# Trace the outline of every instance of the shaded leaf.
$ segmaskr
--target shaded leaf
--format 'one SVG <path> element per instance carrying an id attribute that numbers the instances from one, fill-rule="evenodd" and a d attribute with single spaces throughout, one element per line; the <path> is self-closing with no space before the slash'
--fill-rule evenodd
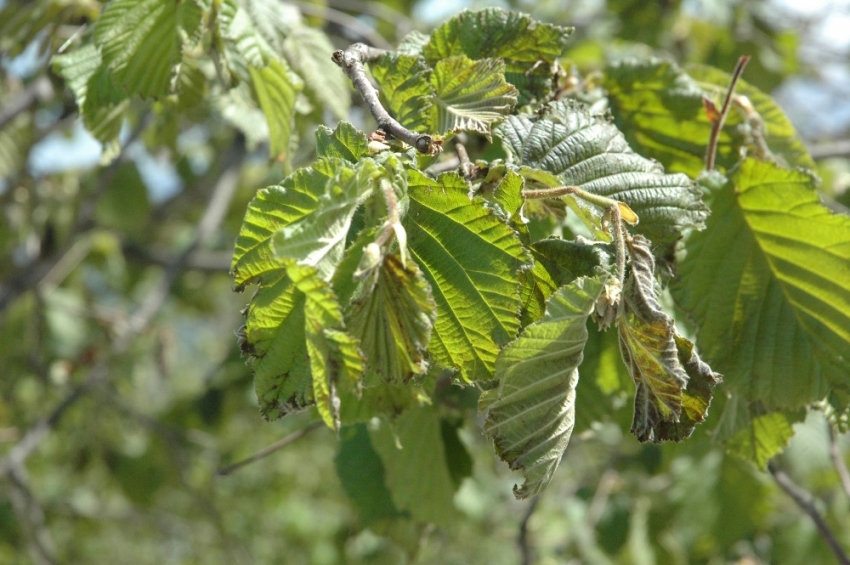
<path id="1" fill-rule="evenodd" d="M 394 505 L 390 493 L 385 483 L 385 469 L 380 457 L 372 445 L 368 430 L 364 424 L 344 427 L 341 431 L 338 450 L 334 460 L 337 474 L 344 491 L 357 509 L 361 521 L 365 526 L 380 518 L 394 518 L 401 514 Z"/>
<path id="2" fill-rule="evenodd" d="M 704 420 L 711 398 L 711 389 L 721 378 L 696 356 L 692 343 L 677 334 L 673 320 L 662 311 L 656 296 L 654 273 L 654 262 L 648 240 L 636 235 L 630 248 L 632 257 L 631 268 L 623 290 L 624 314 L 618 321 L 621 355 L 636 386 L 634 417 L 631 430 L 640 441 L 662 442 L 668 440 L 681 441 L 691 434 L 696 424 Z"/>
<path id="3" fill-rule="evenodd" d="M 587 335 L 586 322 L 603 288 L 603 284 L 598 279 L 580 278 L 556 292 L 547 304 L 545 316 L 538 322 L 527 327 L 518 339 L 507 345 L 499 355 L 496 365 L 498 387 L 484 392 L 480 400 L 480 411 L 486 416 L 482 432 L 494 441 L 496 453 L 514 469 L 521 469 L 526 479 L 522 487 L 515 485 L 513 494 L 520 499 L 540 493 L 549 484 L 569 441 L 575 422 L 575 390 Z"/>
<path id="4" fill-rule="evenodd" d="M 467 195 L 468 188 L 465 181 L 456 174 L 443 174 L 436 182 L 412 169 L 409 173 L 410 206 L 403 223 L 408 236 L 409 251 L 430 285 L 437 308 L 437 317 L 430 344 L 431 353 L 435 361 L 447 367 L 458 368 L 465 381 L 491 378 L 497 354 L 501 346 L 511 340 L 519 329 L 520 298 L 517 271 L 527 267 L 526 255 L 515 233 L 478 199 L 470 200 Z"/>
<path id="5" fill-rule="evenodd" d="M 773 164 L 746 159 L 725 184 L 718 186 L 704 183 L 713 200 L 708 229 L 688 239 L 680 277 L 670 286 L 675 300 L 697 322 L 697 341 L 704 356 L 727 376 L 727 383 L 749 400 L 762 401 L 767 409 L 795 408 L 825 397 L 831 385 L 845 386 L 850 380 L 850 261 L 850 218 L 832 213 L 821 204 L 812 177 L 802 171 L 782 169 Z"/>
<path id="6" fill-rule="evenodd" d="M 289 34 L 284 42 L 283 51 L 290 66 L 304 81 L 305 91 L 311 100 L 317 101 L 322 109 L 329 111 L 337 120 L 344 120 L 348 115 L 351 98 L 348 94 L 350 87 L 347 78 L 332 61 L 329 54 L 334 51 L 334 47 L 324 32 L 315 28 L 304 26 L 297 26 Z"/>
<path id="7" fill-rule="evenodd" d="M 399 123 L 413 131 L 423 131 L 431 128 L 431 106 L 434 96 L 434 92 L 430 82 L 432 70 L 420 56 L 407 54 L 385 53 L 369 64 L 369 68 L 386 103 L 386 107 Z"/>
<path id="8" fill-rule="evenodd" d="M 539 117 L 511 116 L 493 130 L 495 135 L 501 139 L 515 163 L 557 175 L 562 185 L 575 186 L 588 192 L 626 203 L 641 218 L 634 230 L 649 237 L 656 245 L 676 241 L 685 227 L 702 227 L 707 211 L 698 191 L 687 177 L 681 174 L 665 174 L 659 165 L 633 152 L 615 126 L 603 117 L 592 115 L 585 105 L 572 101 L 562 101 L 551 104 Z"/>
<path id="9" fill-rule="evenodd" d="M 267 119 L 269 130 L 270 152 L 273 157 L 286 157 L 289 145 L 294 114 L 296 95 L 302 84 L 300 79 L 292 73 L 283 61 L 273 60 L 267 66 L 260 68 L 248 67 L 257 101 Z"/>
<path id="10" fill-rule="evenodd" d="M 457 517 L 457 511 L 452 503 L 456 485 L 448 465 L 440 418 L 432 407 L 421 407 L 406 412 L 397 419 L 393 428 L 385 424 L 371 433 L 372 442 L 381 459 L 386 470 L 386 483 L 391 493 L 394 504 L 399 510 L 407 512 L 418 521 L 430 522 L 443 527 L 449 527 Z"/>
<path id="11" fill-rule="evenodd" d="M 433 66 L 440 61 L 456 55 L 464 55 L 474 60 L 489 59 L 503 59 L 506 65 L 505 79 L 520 90 L 520 99 L 522 103 L 544 96 L 551 88 L 552 75 L 551 66 L 562 55 L 572 29 L 535 21 L 529 15 L 497 8 L 487 8 L 476 11 L 465 10 L 441 25 L 432 33 L 429 42 L 423 47 L 423 53 L 428 63 Z"/>
<path id="12" fill-rule="evenodd" d="M 760 469 L 765 470 L 770 459 L 783 451 L 794 433 L 792 425 L 805 419 L 806 410 L 788 411 L 766 411 L 760 403 L 749 403 L 739 395 L 732 395 L 727 401 L 714 436 L 716 440 L 723 442 L 728 452 L 757 465 Z"/>
<path id="13" fill-rule="evenodd" d="M 406 382 L 410 377 L 426 372 L 427 364 L 424 357 L 436 316 L 436 307 L 428 285 L 415 264 L 403 265 L 397 255 L 387 255 L 382 264 L 371 272 L 352 302 L 348 318 L 351 333 L 360 340 L 368 369 L 375 372 L 382 380 L 392 383 Z"/>

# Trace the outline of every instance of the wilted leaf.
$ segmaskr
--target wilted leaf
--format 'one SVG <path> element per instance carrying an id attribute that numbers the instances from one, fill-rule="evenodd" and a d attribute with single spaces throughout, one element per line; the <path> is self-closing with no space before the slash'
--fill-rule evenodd
<path id="1" fill-rule="evenodd" d="M 640 441 L 662 442 L 668 440 L 681 441 L 691 434 L 695 425 L 704 420 L 711 398 L 711 389 L 721 378 L 696 356 L 692 343 L 677 334 L 673 320 L 662 311 L 656 297 L 654 274 L 654 262 L 648 240 L 640 236 L 635 236 L 631 249 L 631 267 L 623 292 L 625 312 L 618 322 L 621 355 L 636 385 L 634 418 L 631 430 Z"/>
<path id="2" fill-rule="evenodd" d="M 526 479 L 522 487 L 514 486 L 514 495 L 520 499 L 540 493 L 549 483 L 567 447 L 575 422 L 575 390 L 578 379 L 578 370 L 587 336 L 586 322 L 604 286 L 598 279 L 580 278 L 556 292 L 547 304 L 545 316 L 538 322 L 527 327 L 518 339 L 507 345 L 499 355 L 496 364 L 498 387 L 484 392 L 480 400 L 480 411 L 485 415 L 484 434 L 493 440 L 498 455 L 514 469 L 521 469 Z"/>

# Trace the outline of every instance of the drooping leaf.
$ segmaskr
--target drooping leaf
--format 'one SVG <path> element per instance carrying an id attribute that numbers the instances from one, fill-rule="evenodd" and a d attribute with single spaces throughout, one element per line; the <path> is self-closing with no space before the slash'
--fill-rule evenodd
<path id="1" fill-rule="evenodd" d="M 365 187 L 356 185 L 357 173 L 344 162 L 338 159 L 320 159 L 311 167 L 299 169 L 276 186 L 271 186 L 257 192 L 249 205 L 236 241 L 231 267 L 237 291 L 253 281 L 267 283 L 267 278 L 279 276 L 281 267 L 280 258 L 276 253 L 273 238 L 280 230 L 298 227 L 298 233 L 303 234 L 313 226 L 317 218 L 324 218 L 325 228 L 332 227 L 341 231 L 346 221 L 338 222 L 340 215 L 345 219 L 356 206 L 358 191 Z M 313 242 L 304 234 L 303 250 L 299 252 L 286 250 L 284 254 L 298 259 L 305 258 L 318 249 L 321 256 L 329 258 L 331 263 L 337 259 L 339 243 Z M 329 239 L 336 242 L 339 238 L 335 232 Z M 328 268 L 322 268 L 322 273 L 327 273 Z"/>
<path id="2" fill-rule="evenodd" d="M 521 469 L 526 479 L 522 487 L 514 486 L 514 495 L 521 499 L 540 493 L 549 484 L 569 441 L 575 422 L 575 390 L 578 379 L 578 370 L 587 336 L 586 322 L 603 288 L 602 282 L 592 278 L 580 278 L 556 292 L 547 304 L 545 317 L 525 329 L 519 338 L 506 346 L 499 355 L 496 364 L 498 387 L 484 392 L 480 400 L 480 411 L 486 416 L 482 432 L 494 441 L 497 454 L 514 469 Z"/>
<path id="3" fill-rule="evenodd" d="M 430 522 L 443 527 L 450 527 L 458 515 L 453 503 L 456 484 L 448 465 L 441 427 L 441 421 L 434 409 L 426 406 L 406 411 L 396 420 L 394 428 L 385 424 L 371 433 L 372 444 L 380 456 L 386 471 L 386 483 L 391 493 L 393 502 L 399 510 L 409 512 L 412 517 L 423 522 Z"/>
<path id="4" fill-rule="evenodd" d="M 493 130 L 495 135 L 501 139 L 515 163 L 555 174 L 563 185 L 577 187 L 588 192 L 626 203 L 641 218 L 634 230 L 647 236 L 657 245 L 676 241 L 685 227 L 701 227 L 708 212 L 701 200 L 699 192 L 684 174 L 665 174 L 659 165 L 633 152 L 622 135 L 615 126 L 603 117 L 592 115 L 585 105 L 573 101 L 560 101 L 550 105 L 539 117 L 511 116 Z"/>
<path id="5" fill-rule="evenodd" d="M 223 41 L 225 49 L 224 54 L 230 70 L 244 80 L 248 79 L 248 67 L 263 68 L 272 61 L 279 60 L 273 42 L 280 40 L 279 31 L 274 29 L 273 18 L 264 17 L 261 23 L 254 19 L 263 15 L 252 9 L 254 2 L 247 2 L 247 10 L 239 0 L 223 0 L 218 7 L 216 22 L 216 31 Z"/>
<path id="6" fill-rule="evenodd" d="M 731 80 L 726 73 L 706 66 L 690 66 L 687 74 L 673 63 L 655 59 L 645 60 L 627 59 L 606 69 L 604 83 L 616 124 L 623 131 L 632 147 L 649 157 L 657 159 L 670 171 L 683 172 L 694 178 L 703 170 L 711 125 L 702 103 L 703 96 L 710 95 L 720 105 Z M 771 153 L 791 165 L 813 167 L 812 161 L 789 121 L 769 97 L 744 81 L 739 81 L 736 93 L 748 97 L 764 126 L 764 132 L 754 131 L 754 123 L 748 124 L 745 111 L 737 104 L 732 107 L 719 138 L 716 163 L 721 169 L 730 169 L 740 158 L 739 147 L 748 147 L 751 153 L 761 153 L 757 146 L 760 136 Z"/>
<path id="7" fill-rule="evenodd" d="M 335 50 L 327 35 L 319 29 L 305 26 L 297 26 L 289 33 L 283 45 L 283 51 L 290 66 L 304 81 L 305 91 L 312 101 L 317 102 L 320 108 L 329 111 L 336 119 L 341 120 L 347 118 L 351 99 L 348 93 L 350 87 L 347 78 L 331 60 L 329 54 Z"/>
<path id="8" fill-rule="evenodd" d="M 269 129 L 270 152 L 273 157 L 285 157 L 288 152 L 294 114 L 296 95 L 302 85 L 301 80 L 293 74 L 282 60 L 273 60 L 266 67 L 258 68 L 251 66 L 249 70 L 258 104 L 266 116 Z"/>
<path id="9" fill-rule="evenodd" d="M 697 323 L 697 342 L 704 356 L 727 376 L 727 382 L 748 400 L 761 401 L 768 410 L 795 408 L 823 398 L 831 385 L 845 386 L 850 379 L 850 259 L 850 218 L 832 213 L 821 204 L 811 176 L 799 170 L 782 169 L 774 164 L 746 159 L 725 184 L 704 183 L 713 201 L 707 231 L 694 234 L 687 243 L 679 278 L 670 286 L 675 300 Z"/>
<path id="10" fill-rule="evenodd" d="M 436 94 L 432 101 L 431 130 L 442 135 L 459 131 L 473 131 L 489 137 L 491 124 L 509 114 L 516 102 L 518 92 L 513 86 L 505 82 L 504 75 L 505 66 L 503 61 L 496 59 L 483 59 L 475 62 L 465 56 L 455 56 L 437 61 L 430 81 Z"/>
<path id="11" fill-rule="evenodd" d="M 160 97 L 168 93 L 172 70 L 181 59 L 183 43 L 197 34 L 203 14 L 201 6 L 193 0 L 176 1 L 170 0 L 113 0 L 106 5 L 102 15 L 95 26 L 94 39 L 102 55 L 103 63 L 117 83 L 124 87 L 129 94 L 138 94 L 144 97 Z"/>
<path id="12" fill-rule="evenodd" d="M 430 285 L 437 308 L 437 318 L 429 347 L 435 361 L 445 366 L 458 368 L 465 381 L 491 378 L 498 350 L 516 335 L 519 328 L 520 298 L 517 271 L 527 267 L 527 257 L 515 233 L 478 199 L 469 200 L 467 183 L 456 174 L 443 174 L 436 182 L 412 169 L 409 173 L 410 206 L 403 223 L 407 233 L 410 253 Z"/>
<path id="13" fill-rule="evenodd" d="M 631 431 L 642 441 L 662 442 L 668 440 L 681 441 L 691 434 L 696 424 L 704 420 L 711 400 L 711 390 L 721 378 L 696 356 L 692 343 L 677 334 L 673 320 L 662 311 L 656 296 L 653 259 L 649 242 L 641 236 L 635 236 L 631 249 L 631 268 L 623 290 L 624 314 L 618 321 L 621 355 L 636 385 L 634 417 Z"/>
<path id="14" fill-rule="evenodd" d="M 366 358 L 367 368 L 377 374 L 382 380 L 392 383 L 406 382 L 411 376 L 423 373 L 427 368 L 425 354 L 436 316 L 436 307 L 428 285 L 414 263 L 404 265 L 396 255 L 387 255 L 379 267 L 373 269 L 353 300 L 348 318 L 351 333 L 360 340 L 362 350 Z"/>
<path id="15" fill-rule="evenodd" d="M 367 136 L 348 122 L 341 121 L 334 130 L 320 124 L 316 132 L 317 146 L 317 154 L 318 158 L 327 157 L 334 157 L 344 159 L 354 164 L 362 157 L 369 156 Z"/>
<path id="16" fill-rule="evenodd" d="M 432 34 L 430 40 L 423 48 L 423 55 L 432 67 L 440 61 L 456 55 L 464 55 L 474 60 L 489 59 L 501 59 L 505 61 L 505 79 L 520 90 L 520 102 L 524 104 L 535 98 L 543 97 L 551 89 L 552 73 L 551 67 L 563 52 L 572 29 L 539 22 L 522 13 L 494 8 L 488 8 L 477 11 L 463 11 L 440 26 Z"/>
<path id="17" fill-rule="evenodd" d="M 342 312 L 329 286 L 312 266 L 297 265 L 294 260 L 279 260 L 279 280 L 273 282 L 265 281 L 253 298 L 247 310 L 245 326 L 242 331 L 242 349 L 250 355 L 262 415 L 269 419 L 277 418 L 315 403 L 325 423 L 330 427 L 340 429 L 339 387 L 352 388 L 362 379 L 363 363 L 356 340 L 344 332 Z"/>
<path id="18" fill-rule="evenodd" d="M 87 130 L 99 141 L 106 143 L 116 140 L 120 132 L 128 102 L 125 96 L 115 96 L 115 86 L 101 81 L 93 81 L 97 73 L 103 76 L 102 57 L 97 47 L 90 44 L 65 54 L 57 55 L 51 59 L 54 70 L 64 79 L 74 95 Z M 107 93 L 103 92 L 104 87 L 108 89 Z"/>

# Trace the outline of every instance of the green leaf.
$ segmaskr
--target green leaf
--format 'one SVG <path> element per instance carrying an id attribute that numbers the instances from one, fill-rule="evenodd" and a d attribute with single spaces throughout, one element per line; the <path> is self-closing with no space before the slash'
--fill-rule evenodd
<path id="1" fill-rule="evenodd" d="M 747 399 L 762 401 L 767 409 L 795 408 L 825 397 L 831 384 L 845 387 L 850 380 L 850 261 L 850 218 L 832 213 L 821 204 L 812 177 L 802 171 L 782 169 L 774 164 L 747 159 L 734 171 L 727 184 L 713 188 L 706 184 L 713 200 L 707 231 L 696 233 L 688 240 L 678 279 L 670 286 L 675 300 L 697 323 L 697 342 L 704 356 L 727 377 L 727 383 Z"/>
<path id="2" fill-rule="evenodd" d="M 673 320 L 662 311 L 656 296 L 654 273 L 654 262 L 649 242 L 641 236 L 636 236 L 630 247 L 632 259 L 631 268 L 623 290 L 625 313 L 618 321 L 621 355 L 636 386 L 634 417 L 631 430 L 641 442 L 650 441 L 658 443 L 668 440 L 680 441 L 690 436 L 696 424 L 704 420 L 711 400 L 711 390 L 720 380 L 720 375 L 715 373 L 700 360 L 689 341 L 678 335 Z"/>
<path id="3" fill-rule="evenodd" d="M 754 463 L 762 470 L 766 469 L 769 460 L 783 451 L 794 434 L 792 425 L 805 419 L 806 411 L 801 409 L 796 411 L 774 411 L 766 412 L 759 402 L 750 404 L 739 395 L 732 395 L 727 401 L 714 436 L 716 440 L 723 442 L 728 452 Z"/>
<path id="4" fill-rule="evenodd" d="M 320 108 L 328 111 L 338 120 L 344 120 L 348 115 L 351 98 L 348 94 L 350 86 L 347 78 L 331 60 L 330 55 L 334 51 L 334 47 L 324 32 L 313 27 L 297 26 L 290 32 L 283 44 L 283 52 L 291 68 L 303 79 L 306 93 L 310 99 L 318 103 Z"/>
<path id="5" fill-rule="evenodd" d="M 275 279 L 280 276 L 281 263 L 271 240 L 279 230 L 300 226 L 299 233 L 304 234 L 319 217 L 327 224 L 333 224 L 338 215 L 353 212 L 356 196 L 353 192 L 358 188 L 350 181 L 354 171 L 339 159 L 320 159 L 311 167 L 299 169 L 285 179 L 280 185 L 268 187 L 259 191 L 249 204 L 245 214 L 242 226 L 237 237 L 231 267 L 236 289 L 240 290 L 250 282 L 266 283 L 269 278 Z M 303 236 L 305 248 L 296 258 L 306 258 L 315 248 L 307 245 L 312 242 L 323 252 L 322 256 L 335 258 L 336 247 L 310 241 L 306 234 Z M 347 178 L 347 190 L 338 184 L 338 179 Z M 329 205 L 333 210 L 324 210 Z M 334 235 L 331 240 L 339 239 Z M 321 271 L 327 273 L 327 267 Z"/>
<path id="6" fill-rule="evenodd" d="M 600 280 L 589 278 L 581 278 L 556 292 L 548 302 L 544 319 L 526 328 L 518 339 L 507 345 L 499 355 L 496 365 L 498 387 L 484 392 L 480 400 L 480 410 L 486 416 L 482 432 L 494 441 L 496 453 L 514 469 L 521 469 L 525 477 L 523 486 L 514 485 L 514 495 L 521 499 L 542 492 L 550 482 L 568 444 L 575 422 L 575 390 L 587 335 L 586 322 L 604 286 Z"/>
<path id="7" fill-rule="evenodd" d="M 259 108 L 254 98 L 254 94 L 248 83 L 242 82 L 237 86 L 219 95 L 214 95 L 212 101 L 214 106 L 228 124 L 237 129 L 246 137 L 246 145 L 250 150 L 254 150 L 262 143 L 268 141 L 269 137 L 268 123 L 265 115 Z"/>
<path id="8" fill-rule="evenodd" d="M 107 4 L 101 17 L 95 26 L 94 39 L 101 52 L 104 64 L 109 70 L 115 81 L 123 86 L 131 94 L 138 94 L 144 97 L 160 97 L 168 93 L 173 69 L 181 59 L 184 41 L 197 33 L 203 13 L 200 5 L 192 0 L 177 1 L 171 0 L 113 0 Z"/>
<path id="9" fill-rule="evenodd" d="M 436 307 L 428 285 L 415 264 L 411 263 L 404 265 L 396 255 L 387 255 L 380 266 L 370 272 L 351 304 L 351 309 L 348 319 L 351 333 L 360 340 L 362 349 L 367 361 L 367 368 L 377 374 L 386 382 L 395 383 L 405 382 L 415 375 L 424 373 L 428 367 L 424 357 L 436 316 Z"/>
<path id="10" fill-rule="evenodd" d="M 460 131 L 474 131 L 489 136 L 491 124 L 507 115 L 516 103 L 517 90 L 504 80 L 504 63 L 496 59 L 486 59 L 475 61 L 461 55 L 438 61 L 432 71 L 420 56 L 386 53 L 369 65 L 390 110 L 401 124 L 412 130 L 433 132 L 443 135 Z"/>
<path id="11" fill-rule="evenodd" d="M 270 61 L 267 66 L 260 68 L 248 67 L 257 101 L 267 119 L 269 130 L 270 152 L 272 157 L 285 158 L 289 147 L 294 115 L 296 95 L 302 84 L 300 79 L 290 71 L 286 63 L 281 60 Z"/>
<path id="12" fill-rule="evenodd" d="M 364 160 L 354 168 L 339 166 L 326 184 L 325 191 L 318 200 L 315 211 L 294 223 L 278 228 L 272 239 L 273 250 L 277 257 L 295 259 L 300 264 L 316 267 L 322 279 L 329 280 L 336 266 L 340 262 L 353 216 L 358 206 L 371 194 L 372 178 L 378 170 L 373 160 Z M 336 160 L 337 166 L 342 164 Z"/>
<path id="13" fill-rule="evenodd" d="M 464 56 L 455 56 L 437 61 L 430 79 L 436 96 L 432 100 L 431 130 L 442 135 L 459 131 L 474 131 L 490 137 L 490 125 L 508 115 L 516 103 L 518 92 L 513 86 L 505 82 L 504 75 L 505 66 L 503 61 L 496 59 L 483 59 L 475 62 Z"/>
<path id="14" fill-rule="evenodd" d="M 385 424 L 371 433 L 372 442 L 381 459 L 386 470 L 386 483 L 392 495 L 393 502 L 399 510 L 409 512 L 412 517 L 423 522 L 430 522 L 443 527 L 450 527 L 457 517 L 453 502 L 456 485 L 448 464 L 441 426 L 441 421 L 434 409 L 430 407 L 423 407 L 405 412 L 396 421 L 394 429 Z"/>
<path id="15" fill-rule="evenodd" d="M 395 518 L 401 514 L 393 503 L 390 492 L 385 483 L 385 468 L 370 439 L 369 432 L 364 424 L 344 427 L 341 431 L 338 451 L 334 459 L 337 474 L 344 491 L 357 509 L 361 521 L 365 526 L 382 518 Z"/>
<path id="16" fill-rule="evenodd" d="M 367 136 L 348 122 L 341 121 L 334 130 L 320 124 L 316 132 L 317 146 L 317 154 L 318 158 L 327 157 L 334 157 L 343 159 L 355 164 L 361 157 L 369 156 Z"/>
<path id="17" fill-rule="evenodd" d="M 117 139 L 124 120 L 124 113 L 128 106 L 125 94 L 116 92 L 115 86 L 110 82 L 102 66 L 102 58 L 97 46 L 87 45 L 68 53 L 54 56 L 51 61 L 55 72 L 63 78 L 75 97 L 87 130 L 101 142 L 108 143 Z"/>
<path id="18" fill-rule="evenodd" d="M 469 200 L 467 183 L 456 174 L 443 174 L 436 182 L 412 169 L 409 173 L 410 206 L 403 223 L 408 236 L 409 250 L 431 288 L 437 307 L 437 318 L 429 347 L 435 361 L 445 366 L 459 369 L 465 381 L 491 378 L 499 349 L 516 335 L 519 328 L 520 299 L 517 272 L 527 267 L 526 255 L 515 233 L 478 199 Z"/>
<path id="19" fill-rule="evenodd" d="M 260 286 L 248 309 L 246 323 L 242 333 L 242 349 L 250 355 L 262 416 L 271 419 L 283 416 L 315 402 L 321 416 L 329 427 L 340 429 L 339 387 L 352 388 L 362 379 L 363 363 L 356 340 L 344 332 L 342 312 L 329 286 L 313 267 L 300 265 L 291 260 L 280 261 L 280 280 Z"/>
<path id="20" fill-rule="evenodd" d="M 656 59 L 645 60 L 627 59 L 606 69 L 603 85 L 606 89 L 615 121 L 631 145 L 642 154 L 658 160 L 670 171 L 682 172 L 696 178 L 703 169 L 711 125 L 702 103 L 703 96 L 709 96 L 720 108 L 732 78 L 728 74 L 713 68 L 699 65 L 689 66 L 686 73 L 673 63 Z M 749 153 L 767 158 L 776 158 L 788 165 L 814 168 L 814 164 L 790 122 L 770 97 L 742 80 L 737 83 L 736 94 L 748 97 L 756 113 L 749 116 L 740 104 L 733 105 L 719 138 L 716 163 L 721 169 L 731 169 L 740 159 L 740 147 L 746 147 Z"/>
<path id="21" fill-rule="evenodd" d="M 618 129 L 603 117 L 592 115 L 585 105 L 572 101 L 560 101 L 550 105 L 545 112 L 537 117 L 511 116 L 493 130 L 495 135 L 500 138 L 516 164 L 538 169 L 557 175 L 562 185 L 575 186 L 588 192 L 626 203 L 641 219 L 635 230 L 651 239 L 656 245 L 676 241 L 685 227 L 702 227 L 707 211 L 699 192 L 684 174 L 665 174 L 659 165 L 633 152 Z"/>
<path id="22" fill-rule="evenodd" d="M 238 0 L 223 0 L 218 9 L 216 21 L 216 30 L 223 41 L 229 68 L 244 80 L 248 78 L 248 67 L 259 69 L 264 67 L 272 61 L 280 59 L 275 48 L 265 34 L 273 35 L 278 39 L 277 32 L 274 28 L 274 18 L 261 17 L 265 15 L 252 8 L 261 3 L 249 2 L 246 11 Z M 259 16 L 259 22 L 254 18 Z"/>
<path id="23" fill-rule="evenodd" d="M 489 59 L 503 59 L 506 66 L 505 79 L 519 89 L 521 104 L 545 96 L 551 88 L 552 66 L 562 54 L 572 29 L 538 22 L 526 14 L 495 8 L 487 8 L 479 11 L 464 11 L 443 24 L 432 33 L 430 40 L 423 48 L 423 53 L 429 65 L 434 66 L 440 61 L 458 55 L 464 55 L 474 60 Z"/>

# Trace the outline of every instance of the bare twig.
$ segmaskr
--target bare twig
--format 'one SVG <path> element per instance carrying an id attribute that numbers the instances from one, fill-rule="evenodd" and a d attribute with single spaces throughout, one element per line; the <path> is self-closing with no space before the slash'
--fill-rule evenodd
<path id="1" fill-rule="evenodd" d="M 50 79 L 45 75 L 41 75 L 30 83 L 27 87 L 10 98 L 0 109 L 0 130 L 19 115 L 28 110 L 37 104 L 50 100 L 54 95 L 54 90 Z"/>
<path id="2" fill-rule="evenodd" d="M 829 450 L 831 458 L 839 476 L 842 487 L 848 498 L 850 498 L 850 474 L 844 460 L 838 441 L 838 437 L 835 430 L 831 424 L 827 423 L 829 438 Z"/>
<path id="3" fill-rule="evenodd" d="M 850 157 L 850 139 L 839 140 L 820 143 L 810 145 L 809 152 L 812 158 L 816 160 L 832 158 Z"/>
<path id="4" fill-rule="evenodd" d="M 710 171 L 714 169 L 719 138 L 720 133 L 726 118 L 731 107 L 734 91 L 744 69 L 751 56 L 744 55 L 739 59 L 732 76 L 732 79 L 721 110 L 717 116 L 712 116 L 712 126 L 709 141 L 707 148 L 705 162 L 705 168 Z M 711 108 L 716 111 L 712 104 Z"/>
<path id="5" fill-rule="evenodd" d="M 253 455 L 245 459 L 221 469 L 216 473 L 219 477 L 229 475 L 247 465 L 262 459 L 270 455 L 280 449 L 294 442 L 304 436 L 324 425 L 322 422 L 313 422 L 307 426 L 286 436 L 280 440 L 262 449 Z"/>
<path id="6" fill-rule="evenodd" d="M 366 76 L 364 64 L 374 60 L 382 54 L 382 50 L 373 48 L 361 43 L 357 43 L 345 50 L 338 50 L 333 53 L 332 60 L 341 67 L 363 99 L 378 124 L 379 129 L 392 136 L 416 148 L 419 152 L 432 155 L 439 153 L 441 150 L 442 140 L 435 140 L 432 136 L 425 134 L 418 134 L 407 129 L 389 115 L 380 102 L 378 92 Z"/>
<path id="7" fill-rule="evenodd" d="M 782 490 L 791 497 L 800 509 L 810 516 L 822 538 L 826 541 L 841 565 L 850 565 L 850 560 L 833 533 L 815 506 L 813 495 L 798 485 L 784 472 L 776 467 L 775 463 L 771 461 L 768 465 L 768 470 Z"/>
<path id="8" fill-rule="evenodd" d="M 517 541 L 520 551 L 522 565 L 531 565 L 534 561 L 534 549 L 531 544 L 529 538 L 528 524 L 538 505 L 541 497 L 537 496 L 531 500 L 520 524 L 519 532 Z"/>

